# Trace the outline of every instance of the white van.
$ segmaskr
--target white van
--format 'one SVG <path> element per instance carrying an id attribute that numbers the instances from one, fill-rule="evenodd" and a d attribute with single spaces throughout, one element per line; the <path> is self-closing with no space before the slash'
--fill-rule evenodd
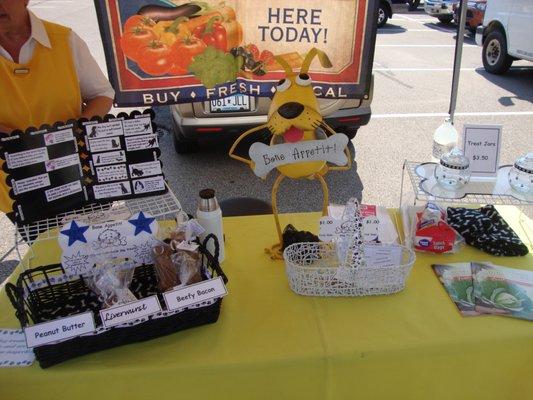
<path id="1" fill-rule="evenodd" d="M 476 29 L 476 44 L 483 46 L 482 59 L 485 70 L 495 74 L 502 74 L 508 71 L 513 61 L 519 59 L 533 61 L 533 0 L 489 0 L 486 7 L 483 24 Z"/>

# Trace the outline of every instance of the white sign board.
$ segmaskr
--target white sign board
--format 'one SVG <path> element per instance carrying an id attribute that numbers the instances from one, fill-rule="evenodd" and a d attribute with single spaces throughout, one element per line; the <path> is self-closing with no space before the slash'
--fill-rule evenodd
<path id="1" fill-rule="evenodd" d="M 496 177 L 497 172 L 499 165 L 499 159 L 501 143 L 501 139 L 502 125 L 471 125 L 465 124 L 463 131 L 463 148 L 465 156 L 469 158 L 470 162 L 470 168 L 472 177 Z"/>
<path id="2" fill-rule="evenodd" d="M 259 142 L 255 142 L 250 148 L 249 152 L 250 158 L 255 164 L 254 172 L 257 176 L 262 177 L 266 176 L 271 170 L 281 165 L 303 163 L 301 162 L 324 161 L 330 162 L 338 166 L 343 166 L 347 164 L 348 160 L 344 151 L 349 141 L 347 136 L 341 133 L 337 133 L 323 140 L 308 140 L 295 143 L 286 143 L 274 145 L 269 145 Z"/>
<path id="3" fill-rule="evenodd" d="M 161 311 L 161 307 L 156 295 L 144 298 L 140 300 L 104 309 L 99 311 L 104 327 L 109 327 L 117 325 L 154 314 Z"/>
<path id="4" fill-rule="evenodd" d="M 227 295 L 227 290 L 221 277 L 212 279 L 166 292 L 164 295 L 168 310 L 175 310 L 180 309 L 209 300 Z"/>
<path id="5" fill-rule="evenodd" d="M 95 326 L 92 312 L 89 311 L 84 313 L 30 326 L 24 329 L 27 344 L 29 348 L 41 346 L 46 344 L 92 332 L 95 330 Z"/>
<path id="6" fill-rule="evenodd" d="M 83 274 L 89 272 L 95 263 L 117 258 L 128 258 L 136 265 L 148 264 L 152 262 L 151 249 L 156 242 L 156 237 L 158 229 L 158 224 L 155 218 L 140 211 L 127 220 L 90 225 L 75 220 L 68 223 L 60 229 L 58 239 L 62 252 L 61 262 L 67 275 Z"/>

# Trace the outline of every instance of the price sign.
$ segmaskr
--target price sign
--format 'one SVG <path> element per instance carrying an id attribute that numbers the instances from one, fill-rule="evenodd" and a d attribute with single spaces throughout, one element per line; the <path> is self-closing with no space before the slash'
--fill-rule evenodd
<path id="1" fill-rule="evenodd" d="M 495 177 L 499 166 L 499 156 L 501 144 L 501 139 L 502 125 L 466 125 L 465 123 L 463 133 L 463 148 L 465 156 L 469 158 L 470 162 L 471 175 L 474 177 Z"/>

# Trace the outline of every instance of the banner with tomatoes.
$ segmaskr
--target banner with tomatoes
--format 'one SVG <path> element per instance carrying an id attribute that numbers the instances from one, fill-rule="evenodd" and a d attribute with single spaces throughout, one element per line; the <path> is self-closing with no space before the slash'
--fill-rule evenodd
<path id="1" fill-rule="evenodd" d="M 285 71 L 276 59 L 282 58 L 297 72 L 301 66 L 305 55 L 313 46 L 325 52 L 334 65 L 330 68 L 322 68 L 318 62 L 313 63 L 309 73 L 312 77 L 315 93 L 322 98 L 362 98 L 369 91 L 376 31 L 376 0 L 225 0 L 188 1 L 184 0 L 95 0 L 108 68 L 110 80 L 116 91 L 116 103 L 120 106 L 140 106 L 159 105 L 218 99 L 239 93 L 255 96 L 271 96 L 277 81 L 283 77 Z"/>

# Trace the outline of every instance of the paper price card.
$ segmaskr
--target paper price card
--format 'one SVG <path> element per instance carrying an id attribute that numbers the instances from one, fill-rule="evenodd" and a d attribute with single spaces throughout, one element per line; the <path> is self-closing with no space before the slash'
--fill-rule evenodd
<path id="1" fill-rule="evenodd" d="M 98 166 L 101 165 L 113 164 L 126 162 L 126 153 L 122 150 L 118 150 L 120 151 L 115 151 L 104 153 L 93 154 L 92 158 L 94 165 Z"/>
<path id="2" fill-rule="evenodd" d="M 92 312 L 88 312 L 75 315 L 60 319 L 34 325 L 24 329 L 27 345 L 31 348 L 78 336 L 84 334 L 92 332 L 95 330 L 95 326 Z"/>
<path id="3" fill-rule="evenodd" d="M 212 279 L 195 284 L 180 288 L 164 293 L 165 302 L 166 302 L 168 310 L 175 310 L 180 309 L 209 300 L 227 295 L 227 290 L 221 277 Z"/>
<path id="4" fill-rule="evenodd" d="M 123 129 L 122 120 L 114 120 L 116 121 L 102 122 L 104 123 L 87 124 L 85 127 L 88 139 L 95 138 L 101 138 L 105 137 L 120 136 L 124 134 Z"/>
<path id="5" fill-rule="evenodd" d="M 97 152 L 108 151 L 118 149 L 121 147 L 120 139 L 116 137 L 110 137 L 112 138 L 90 139 L 88 140 L 89 148 L 91 152 Z"/>
<path id="6" fill-rule="evenodd" d="M 0 368 L 5 367 L 22 367 L 32 365 L 35 359 L 35 356 L 32 350 L 28 348 L 25 340 L 25 336 L 23 330 L 5 329 L 0 329 Z"/>
<path id="7" fill-rule="evenodd" d="M 44 134 L 44 139 L 46 146 L 54 145 L 72 140 L 74 140 L 73 130 L 74 129 L 70 128 L 69 129 L 65 129 L 54 132 L 52 132 Z"/>
<path id="8" fill-rule="evenodd" d="M 161 307 L 156 295 L 154 295 L 138 301 L 130 302 L 129 303 L 104 309 L 99 312 L 104 326 L 109 327 L 118 325 L 161 312 Z"/>
<path id="9" fill-rule="evenodd" d="M 465 125 L 463 132 L 463 143 L 465 156 L 469 158 L 470 164 L 471 176 L 486 177 L 496 176 L 499 164 L 499 158 L 501 139 L 502 126 L 492 125 Z"/>
<path id="10" fill-rule="evenodd" d="M 13 153 L 6 153 L 6 160 L 7 164 L 10 169 L 14 169 L 31 165 L 44 162 L 48 160 L 48 152 L 46 147 L 42 147 L 40 148 Z"/>
<path id="11" fill-rule="evenodd" d="M 151 116 L 143 116 L 135 118 L 124 120 L 124 132 L 125 136 L 131 136 L 143 134 L 152 133 Z"/>
<path id="12" fill-rule="evenodd" d="M 126 147 L 127 151 L 132 151 L 143 150 L 151 148 L 158 147 L 158 142 L 156 134 L 147 134 L 149 135 L 135 136 L 126 138 Z"/>

